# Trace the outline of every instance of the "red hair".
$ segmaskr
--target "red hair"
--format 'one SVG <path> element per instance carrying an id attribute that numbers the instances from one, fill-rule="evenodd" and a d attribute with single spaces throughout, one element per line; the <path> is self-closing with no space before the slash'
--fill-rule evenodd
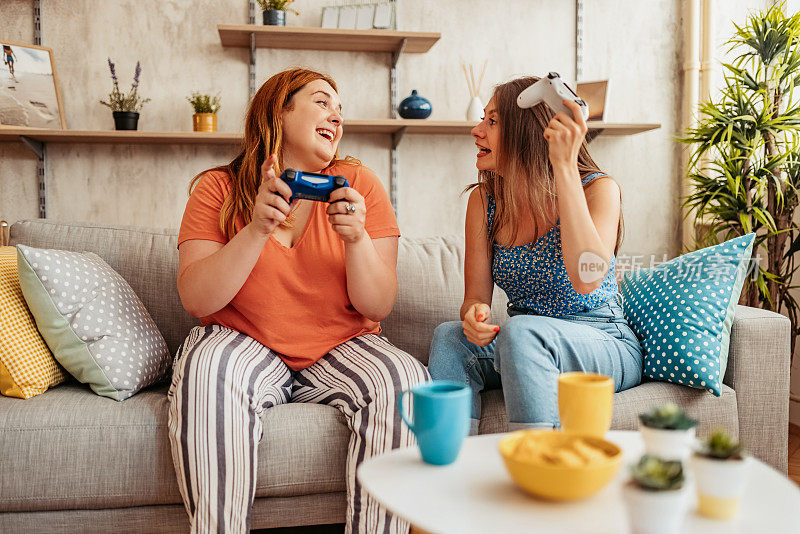
<path id="1" fill-rule="evenodd" d="M 190 192 L 199 179 L 206 173 L 212 171 L 223 171 L 228 173 L 232 182 L 232 188 L 225 200 L 220 211 L 220 228 L 229 240 L 245 225 L 251 223 L 254 204 L 261 181 L 261 165 L 272 154 L 278 155 L 274 170 L 278 176 L 283 168 L 282 139 L 283 134 L 281 116 L 283 111 L 292 109 L 292 97 L 303 87 L 314 80 L 325 80 L 336 92 L 337 86 L 329 76 L 304 68 L 293 68 L 274 75 L 263 84 L 251 100 L 246 116 L 243 140 L 239 153 L 229 164 L 212 168 L 201 172 L 192 179 L 189 188 Z M 338 151 L 329 163 L 328 168 L 340 161 Z M 237 221 L 242 221 L 241 227 Z"/>

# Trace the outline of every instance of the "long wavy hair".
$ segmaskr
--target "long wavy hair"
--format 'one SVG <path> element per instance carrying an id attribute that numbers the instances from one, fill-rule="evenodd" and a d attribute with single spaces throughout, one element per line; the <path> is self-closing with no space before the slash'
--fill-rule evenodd
<path id="1" fill-rule="evenodd" d="M 526 88 L 538 81 L 539 77 L 521 77 L 495 87 L 493 94 L 500 127 L 499 146 L 495 148 L 498 172 L 480 171 L 477 182 L 466 187 L 465 192 L 477 186 L 495 199 L 495 213 L 492 227 L 488 237 L 490 249 L 501 231 L 510 236 L 510 244 L 515 241 L 524 222 L 523 215 L 533 214 L 535 235 L 539 235 L 542 229 L 538 227 L 557 213 L 556 189 L 552 167 L 549 160 L 549 148 L 543 133 L 555 113 L 543 102 L 529 109 L 520 109 L 516 102 L 518 95 Z M 581 177 L 596 172 L 602 172 L 588 151 L 588 142 L 584 139 L 579 150 L 577 165 Z M 616 253 L 622 241 L 623 227 L 621 211 L 614 253 Z"/>
<path id="2" fill-rule="evenodd" d="M 263 163 L 271 154 L 277 154 L 277 161 L 274 168 L 276 175 L 280 175 L 283 168 L 283 133 L 281 116 L 283 111 L 293 109 L 292 97 L 303 87 L 310 82 L 321 79 L 330 84 L 333 89 L 338 92 L 336 84 L 329 76 L 304 68 L 293 68 L 274 75 L 261 86 L 252 99 L 247 110 L 242 145 L 236 157 L 228 164 L 204 170 L 195 176 L 190 183 L 189 190 L 190 195 L 199 178 L 210 171 L 222 171 L 228 173 L 232 182 L 232 187 L 221 208 L 219 224 L 222 231 L 229 240 L 244 226 L 251 222 L 253 209 L 258 190 L 262 180 L 260 170 Z M 341 161 L 358 164 L 358 160 L 350 157 L 340 160 L 338 150 L 329 164 L 328 168 Z M 291 227 L 291 218 L 287 218 L 281 226 Z"/>

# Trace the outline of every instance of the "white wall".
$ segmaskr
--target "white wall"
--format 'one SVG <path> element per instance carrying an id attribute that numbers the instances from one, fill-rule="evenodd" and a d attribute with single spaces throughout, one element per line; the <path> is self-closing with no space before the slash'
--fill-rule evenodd
<path id="1" fill-rule="evenodd" d="M 74 0 L 42 3 L 44 45 L 54 48 L 68 129 L 113 129 L 111 111 L 97 102 L 111 90 L 106 57 L 114 59 L 123 86 L 129 85 L 137 59 L 143 63 L 141 93 L 153 99 L 143 108 L 140 130 L 191 130 L 191 109 L 184 99 L 192 90 L 222 94 L 219 131 L 240 132 L 247 99 L 247 49 L 221 47 L 216 24 L 245 24 L 248 19 L 247 0 L 150 0 L 128 1 Z M 614 122 L 659 122 L 662 129 L 629 137 L 600 137 L 591 144 L 596 160 L 622 184 L 627 235 L 621 252 L 631 254 L 677 255 L 679 234 L 680 146 L 672 140 L 680 131 L 684 24 L 681 0 L 598 0 L 585 3 L 584 80 L 610 79 L 607 120 Z M 401 99 L 415 89 L 433 102 L 433 120 L 462 120 L 469 100 L 460 62 L 489 62 L 481 95 L 485 103 L 493 85 L 520 74 L 541 74 L 554 69 L 570 80 L 574 78 L 574 2 L 562 0 L 399 0 L 398 28 L 442 33 L 442 38 L 427 55 L 404 54 L 398 63 Z M 47 148 L 49 171 L 49 215 L 55 219 L 177 228 L 185 204 L 187 182 L 198 172 L 232 158 L 234 146 L 150 146 L 49 144 Z M 406 135 L 399 148 L 400 174 L 399 223 L 408 237 L 462 233 L 465 199 L 458 194 L 475 179 L 474 146 L 470 137 Z M 282 68 L 301 64 L 330 73 L 338 82 L 346 118 L 384 118 L 389 116 L 389 54 L 275 50 L 258 50 L 258 84 Z M 36 158 L 20 143 L 0 143 L 0 217 L 11 221 L 37 217 Z M 355 155 L 387 181 L 389 172 L 389 136 L 344 135 L 342 153 Z M 0 16 L 0 39 L 33 42 L 32 0 L 4 0 Z M 723 45 L 749 8 L 763 8 L 769 0 L 716 0 L 715 35 L 718 60 L 725 57 Z M 289 25 L 319 26 L 322 8 L 333 0 L 297 0 L 294 4 L 301 16 L 289 15 Z M 800 391 L 800 371 L 795 363 L 795 391 Z M 793 418 L 800 425 L 800 407 L 794 407 Z M 789 8 L 800 8 L 800 0 L 790 0 Z M 718 86 L 723 73 L 718 69 L 715 78 Z"/>

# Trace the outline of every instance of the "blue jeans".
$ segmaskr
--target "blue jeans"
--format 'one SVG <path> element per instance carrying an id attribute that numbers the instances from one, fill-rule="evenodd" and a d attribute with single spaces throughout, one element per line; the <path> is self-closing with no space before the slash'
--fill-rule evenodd
<path id="1" fill-rule="evenodd" d="M 590 372 L 613 377 L 616 392 L 636 386 L 641 382 L 643 355 L 642 347 L 624 318 L 621 307 L 614 300 L 603 304 L 594 310 L 556 317 L 533 315 L 509 310 L 510 318 L 502 327 L 490 345 L 482 348 L 466 340 L 460 321 L 442 323 L 435 329 L 429 361 L 429 370 L 433 379 L 453 380 L 472 387 L 472 412 L 471 433 L 476 435 L 481 414 L 481 391 L 502 388 L 504 395 L 510 430 L 533 427 L 558 427 L 557 382 L 559 373 L 574 371 Z"/>

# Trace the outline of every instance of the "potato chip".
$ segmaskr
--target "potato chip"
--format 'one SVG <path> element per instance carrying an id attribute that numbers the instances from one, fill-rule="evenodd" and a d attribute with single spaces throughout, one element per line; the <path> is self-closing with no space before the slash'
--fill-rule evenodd
<path id="1" fill-rule="evenodd" d="M 606 461 L 608 457 L 603 449 L 594 446 L 585 440 L 583 439 L 577 439 L 573 442 L 572 447 L 578 455 L 582 456 L 586 461 L 587 465 L 597 464 Z"/>

